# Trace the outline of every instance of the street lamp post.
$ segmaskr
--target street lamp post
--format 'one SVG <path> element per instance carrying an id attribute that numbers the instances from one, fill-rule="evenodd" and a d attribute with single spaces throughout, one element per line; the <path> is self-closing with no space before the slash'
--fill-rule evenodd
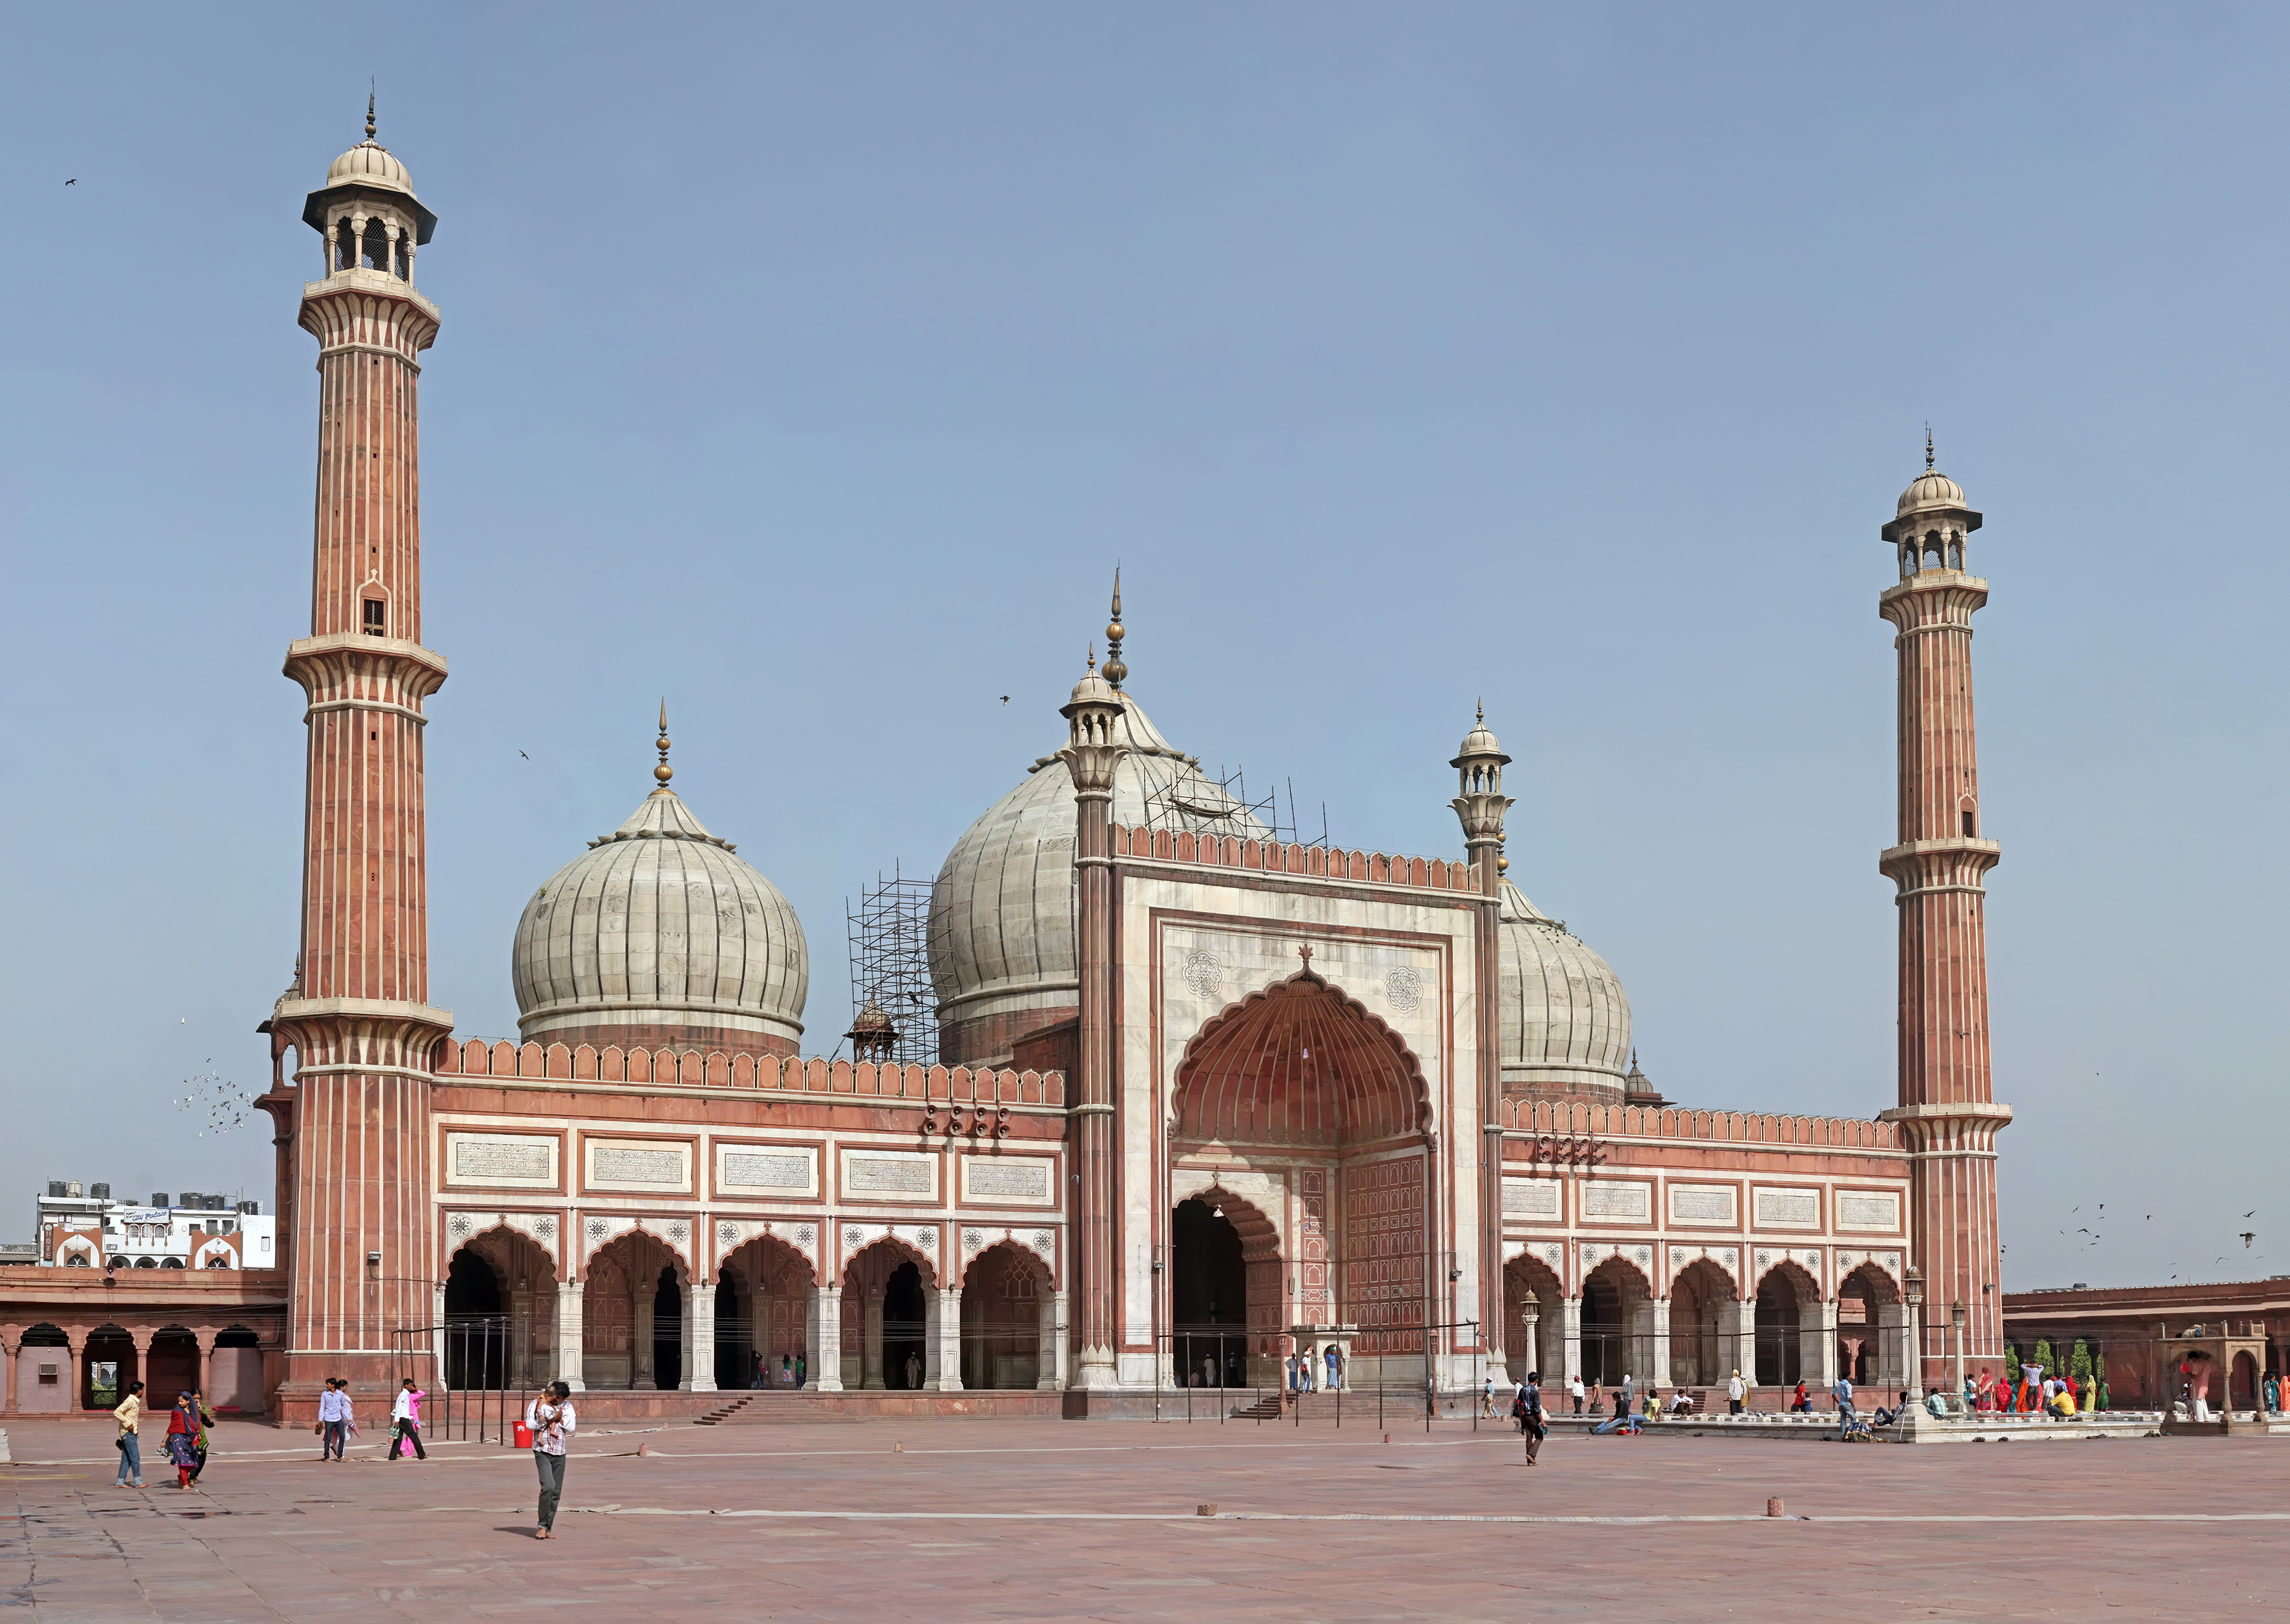
<path id="1" fill-rule="evenodd" d="M 1521 1323 L 1524 1328 L 1526 1349 L 1525 1357 L 1530 1373 L 1539 1371 L 1539 1344 L 1537 1332 L 1539 1322 L 1539 1298 L 1530 1288 L 1524 1295 L 1520 1316 Z"/>
<path id="2" fill-rule="evenodd" d="M 1925 1282 L 1919 1268 L 1912 1264 L 1906 1271 L 1904 1297 L 1910 1357 L 1906 1388 L 1907 1402 L 1919 1405 L 1923 1400 L 1922 1367 L 1924 1354 L 1923 1309 L 1925 1299 Z"/>
<path id="3" fill-rule="evenodd" d="M 1965 1337 L 1968 1314 L 1966 1305 L 1960 1300 L 1953 1304 L 1950 1313 L 1954 1340 L 1954 1388 L 1960 1404 L 1965 1382 Z"/>

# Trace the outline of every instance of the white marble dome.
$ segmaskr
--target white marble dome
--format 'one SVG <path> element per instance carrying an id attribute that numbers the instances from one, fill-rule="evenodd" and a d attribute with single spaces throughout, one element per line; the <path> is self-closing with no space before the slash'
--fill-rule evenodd
<path id="1" fill-rule="evenodd" d="M 653 791 L 625 823 L 556 872 L 529 900 L 515 932 L 512 971 L 523 1036 L 538 1041 L 551 1033 L 604 1028 L 687 1028 L 755 1036 L 789 1053 L 800 1037 L 808 983 L 807 949 L 797 914 L 783 895 L 725 841 L 707 831 L 677 795 L 665 787 Z"/>
<path id="2" fill-rule="evenodd" d="M 1896 508 L 1896 516 L 1905 516 L 1914 511 L 1966 507 L 1966 500 L 1962 488 L 1951 479 L 1930 468 L 1916 478 L 1900 497 Z"/>
<path id="3" fill-rule="evenodd" d="M 1569 1093 L 1619 1101 L 1624 1091 L 1631 1038 L 1629 1007 L 1619 980 L 1601 956 L 1536 908 L 1516 884 L 1506 878 L 1501 883 L 1499 916 L 1501 1058 L 1506 1094 Z"/>
<path id="4" fill-rule="evenodd" d="M 326 188 L 352 184 L 403 192 L 410 196 L 414 193 L 410 175 L 404 164 L 384 148 L 370 139 L 339 156 L 330 166 L 325 184 Z"/>
<path id="5" fill-rule="evenodd" d="M 1068 767 L 1054 756 L 1037 759 L 1029 777 L 988 811 L 957 841 L 936 876 L 932 895 L 928 956 L 949 1063 L 973 1063 L 1008 1053 L 1007 1033 L 1028 1025 L 1046 1025 L 1078 1006 L 1074 852 L 1077 800 Z M 1116 735 L 1128 748 L 1117 768 L 1109 817 L 1115 821 L 1261 839 L 1270 831 L 1200 771 L 1198 760 L 1168 744 L 1131 695 L 1121 691 Z"/>

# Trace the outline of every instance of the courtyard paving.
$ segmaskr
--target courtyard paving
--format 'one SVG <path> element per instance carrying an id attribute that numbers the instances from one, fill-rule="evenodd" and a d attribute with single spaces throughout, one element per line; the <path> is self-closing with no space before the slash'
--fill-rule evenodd
<path id="1" fill-rule="evenodd" d="M 202 1487 L 185 1493 L 156 1460 L 141 1492 L 116 1488 L 108 1422 L 12 1422 L 13 1464 L 0 1468 L 0 1606 L 43 1621 L 517 1619 L 551 1612 L 606 1623 L 741 1618 L 1752 1620 L 2279 1619 L 2290 1606 L 2290 1439 L 2123 1440 L 1917 1448 L 1742 1439 L 1553 1437 L 1533 1468 L 1507 1429 L 1317 1427 L 949 1420 L 689 1427 L 587 1434 L 574 1453 L 556 1540 L 532 1539 L 533 1470 L 525 1453 L 476 1443 L 438 1443 L 427 1462 L 384 1462 L 373 1432 L 346 1464 L 319 1464 L 313 1441 L 252 1423 L 223 1424 Z"/>

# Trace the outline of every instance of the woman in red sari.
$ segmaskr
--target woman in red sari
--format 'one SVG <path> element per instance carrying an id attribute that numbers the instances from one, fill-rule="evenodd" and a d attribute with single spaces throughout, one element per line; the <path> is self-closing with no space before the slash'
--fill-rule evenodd
<path id="1" fill-rule="evenodd" d="M 189 1407 L 196 1401 L 187 1392 L 179 1395 L 178 1402 L 171 1416 L 165 1440 L 165 1447 L 169 1460 L 179 1471 L 179 1488 L 188 1489 L 193 1473 L 199 1465 L 196 1451 L 199 1428 Z"/>

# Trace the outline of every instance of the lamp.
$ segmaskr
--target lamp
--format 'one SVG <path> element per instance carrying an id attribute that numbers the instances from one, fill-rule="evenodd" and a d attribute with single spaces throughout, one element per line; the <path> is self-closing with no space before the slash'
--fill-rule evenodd
<path id="1" fill-rule="evenodd" d="M 1923 1308 L 1925 1298 L 1925 1283 L 1920 1268 L 1911 1263 L 1905 1272 L 1903 1283 L 1909 1350 L 1909 1369 L 1905 1372 L 1907 1397 L 1911 1402 L 1921 1401 L 1924 1396 L 1922 1384 L 1924 1355 Z"/>

